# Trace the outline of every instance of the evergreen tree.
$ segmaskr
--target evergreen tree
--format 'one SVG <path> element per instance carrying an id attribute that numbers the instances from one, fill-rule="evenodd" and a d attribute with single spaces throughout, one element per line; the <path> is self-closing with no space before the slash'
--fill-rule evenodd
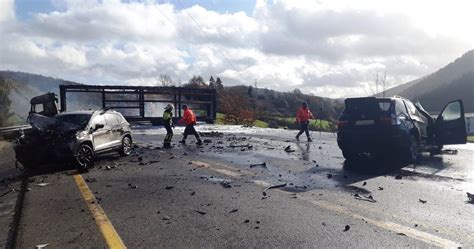
<path id="1" fill-rule="evenodd" d="M 219 90 L 223 88 L 223 85 L 221 80 L 218 76 L 216 79 L 216 88 Z"/>
<path id="2" fill-rule="evenodd" d="M 216 88 L 216 82 L 213 77 L 212 75 L 209 80 L 209 88 L 214 89 Z"/>

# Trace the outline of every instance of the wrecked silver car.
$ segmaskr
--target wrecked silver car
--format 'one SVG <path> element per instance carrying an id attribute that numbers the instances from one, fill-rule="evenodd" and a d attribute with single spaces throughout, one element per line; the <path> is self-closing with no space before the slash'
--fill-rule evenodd
<path id="1" fill-rule="evenodd" d="M 52 117 L 48 117 L 37 113 L 30 113 L 28 120 L 33 128 L 24 132 L 18 139 L 14 148 L 17 160 L 27 168 L 38 168 L 41 164 L 54 160 L 72 160 L 79 170 L 85 170 L 93 165 L 95 155 L 106 152 L 117 151 L 123 156 L 130 155 L 132 150 L 132 137 L 130 125 L 120 113 L 110 110 L 100 110 L 96 111 L 80 111 L 60 113 Z"/>

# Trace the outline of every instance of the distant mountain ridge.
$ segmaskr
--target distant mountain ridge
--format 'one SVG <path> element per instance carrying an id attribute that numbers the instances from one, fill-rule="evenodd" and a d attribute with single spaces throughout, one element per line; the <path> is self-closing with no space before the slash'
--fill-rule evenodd
<path id="1" fill-rule="evenodd" d="M 428 111 L 435 112 L 440 112 L 446 103 L 455 99 L 462 99 L 465 107 L 465 112 L 474 112 L 474 49 L 466 53 L 456 60 L 437 71 L 421 78 L 392 88 L 385 91 L 386 96 L 398 95 L 413 100 L 419 100 Z"/>

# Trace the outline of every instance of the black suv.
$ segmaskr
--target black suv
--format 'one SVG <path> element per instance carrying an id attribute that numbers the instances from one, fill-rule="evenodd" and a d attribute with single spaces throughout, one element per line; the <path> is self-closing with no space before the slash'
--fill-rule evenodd
<path id="1" fill-rule="evenodd" d="M 95 111 L 84 111 L 66 112 L 58 114 L 52 117 L 48 117 L 37 113 L 30 113 L 28 120 L 32 128 L 20 136 L 14 148 L 16 153 L 16 159 L 26 167 L 31 168 L 39 167 L 42 163 L 56 159 L 73 159 L 79 170 L 85 170 L 93 165 L 95 155 L 101 153 L 113 151 L 117 151 L 124 156 L 130 155 L 132 151 L 132 135 L 130 125 L 120 113 L 112 110 L 97 110 Z"/>
<path id="2" fill-rule="evenodd" d="M 414 163 L 421 151 L 428 151 L 432 154 L 439 154 L 444 144 L 465 144 L 467 139 L 463 104 L 462 100 L 453 101 L 447 104 L 437 118 L 433 119 L 423 108 L 419 103 L 414 104 L 409 100 L 396 96 L 397 97 L 385 98 L 368 97 L 362 98 L 349 98 L 345 100 L 345 109 L 338 120 L 338 134 L 337 139 L 338 145 L 347 160 L 352 160 L 364 153 L 377 156 L 398 153 L 410 163 Z"/>

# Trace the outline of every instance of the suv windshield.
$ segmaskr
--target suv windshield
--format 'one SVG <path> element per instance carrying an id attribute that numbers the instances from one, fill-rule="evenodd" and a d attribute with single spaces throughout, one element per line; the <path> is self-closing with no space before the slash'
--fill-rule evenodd
<path id="1" fill-rule="evenodd" d="M 92 115 L 90 114 L 61 114 L 63 115 L 58 115 L 57 114 L 56 119 L 61 121 L 67 123 L 73 124 L 79 126 L 80 128 L 84 128 L 88 123 Z"/>

